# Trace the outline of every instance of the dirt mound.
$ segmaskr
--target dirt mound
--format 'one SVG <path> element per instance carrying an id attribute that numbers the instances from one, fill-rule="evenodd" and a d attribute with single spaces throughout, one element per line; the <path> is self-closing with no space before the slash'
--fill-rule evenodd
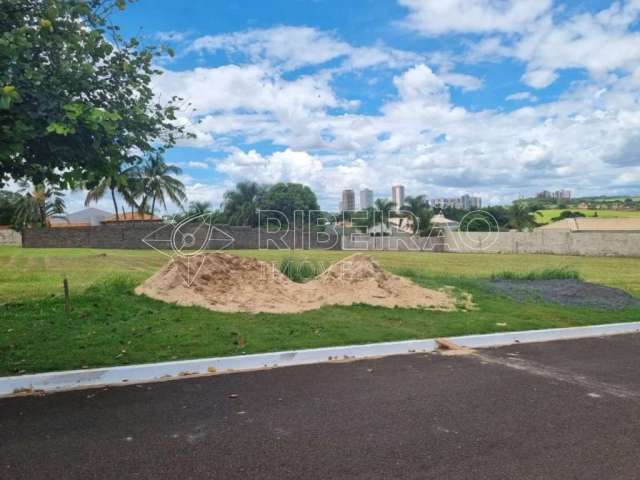
<path id="1" fill-rule="evenodd" d="M 424 308 L 447 310 L 455 310 L 455 300 L 448 292 L 425 289 L 404 278 L 388 273 L 368 255 L 356 254 L 336 263 L 314 280 L 303 284 L 293 282 L 279 272 L 272 263 L 224 253 L 212 253 L 190 258 L 178 257 L 171 261 L 136 289 L 136 293 L 146 295 L 156 299 L 181 305 L 196 305 L 219 311 L 232 312 L 251 312 L 292 313 L 315 309 L 328 305 L 347 305 L 362 303 L 389 307 Z M 192 279 L 190 286 L 186 283 L 188 278 Z"/>
<path id="2" fill-rule="evenodd" d="M 348 305 L 356 303 L 362 303 L 392 307 L 454 309 L 455 303 L 448 293 L 441 291 L 426 289 L 417 285 L 409 280 L 386 271 L 375 261 L 369 255 L 358 253 L 344 259 L 333 265 L 322 274 L 308 284 L 330 296 L 331 304 Z"/>
<path id="3" fill-rule="evenodd" d="M 498 280 L 490 282 L 491 287 L 494 291 L 498 291 L 519 302 L 534 301 L 539 301 L 559 304 L 567 306 L 583 306 L 607 310 L 640 307 L 640 300 L 622 290 L 572 279 L 553 279 L 551 280 Z"/>

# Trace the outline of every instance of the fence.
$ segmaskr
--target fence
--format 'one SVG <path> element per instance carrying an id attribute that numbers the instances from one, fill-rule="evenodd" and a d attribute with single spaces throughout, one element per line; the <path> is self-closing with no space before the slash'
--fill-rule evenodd
<path id="1" fill-rule="evenodd" d="M 269 232 L 255 228 L 218 225 L 208 243 L 205 233 L 195 227 L 185 229 L 182 233 L 193 234 L 193 247 L 241 249 L 274 248 L 312 248 L 346 250 L 369 250 L 422 251 L 476 253 L 529 253 L 594 256 L 619 256 L 640 257 L 640 232 L 565 232 L 549 231 L 488 233 L 480 232 L 448 232 L 441 237 L 415 238 L 409 235 L 378 237 L 357 234 L 340 237 L 334 234 L 312 234 L 290 231 L 285 234 Z M 164 229 L 162 222 L 114 222 L 91 227 L 27 229 L 22 233 L 22 245 L 26 247 L 79 247 L 125 249 L 137 249 L 150 248 L 142 240 L 146 238 L 155 248 L 170 249 L 171 225 L 164 224 Z"/>
<path id="2" fill-rule="evenodd" d="M 129 222 L 117 222 L 88 227 L 69 227 L 25 229 L 22 239 L 22 246 L 28 248 L 95 248 L 118 249 L 141 249 L 150 248 L 144 239 L 155 248 L 171 249 L 172 226 L 161 222 L 149 221 Z M 191 249 L 205 248 L 212 249 L 222 248 L 239 249 L 278 248 L 313 248 L 340 249 L 339 239 L 336 235 L 324 234 L 318 236 L 300 232 L 275 233 L 256 228 L 219 225 L 212 232 L 194 225 L 180 228 L 180 235 L 191 235 L 193 240 Z"/>

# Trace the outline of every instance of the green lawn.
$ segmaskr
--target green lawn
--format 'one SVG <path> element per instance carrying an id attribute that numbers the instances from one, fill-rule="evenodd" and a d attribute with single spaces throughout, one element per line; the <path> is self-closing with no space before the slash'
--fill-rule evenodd
<path id="1" fill-rule="evenodd" d="M 295 315 L 251 314 L 225 314 L 194 307 L 179 307 L 132 294 L 133 287 L 156 270 L 167 259 L 157 253 L 148 251 L 69 249 L 23 249 L 16 247 L 0 247 L 0 375 L 224 355 L 441 336 L 640 320 L 640 309 L 608 312 L 530 302 L 522 304 L 489 293 L 482 281 L 493 273 L 504 271 L 524 272 L 559 266 L 567 266 L 578 271 L 586 280 L 622 288 L 640 297 L 640 259 L 567 257 L 539 255 L 450 254 L 418 252 L 373 252 L 374 256 L 387 268 L 431 288 L 450 285 L 473 294 L 477 307 L 474 311 L 440 312 L 405 309 L 389 309 L 361 305 L 350 307 L 330 307 Z M 329 264 L 352 252 L 309 251 L 296 253 Z M 69 279 L 73 307 L 70 316 L 65 315 L 61 296 L 63 276 Z M 276 261 L 290 252 L 272 251 L 239 251 L 235 253 Z"/>
<path id="2" fill-rule="evenodd" d="M 593 217 L 597 211 L 597 213 L 599 218 L 640 218 L 640 211 L 610 210 L 594 210 L 571 208 L 564 209 L 548 209 L 539 211 L 543 216 L 536 215 L 535 218 L 536 222 L 544 224 L 551 222 L 551 219 L 559 216 L 561 212 L 566 210 L 575 211 L 582 213 L 588 217 Z"/>

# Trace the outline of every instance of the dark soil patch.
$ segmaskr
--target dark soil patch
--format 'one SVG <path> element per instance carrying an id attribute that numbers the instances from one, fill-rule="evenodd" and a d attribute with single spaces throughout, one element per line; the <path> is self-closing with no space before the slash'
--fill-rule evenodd
<path id="1" fill-rule="evenodd" d="M 515 300 L 521 302 L 538 300 L 548 303 L 552 303 L 570 306 L 582 306 L 603 309 L 620 309 L 634 307 L 640 307 L 640 299 L 636 298 L 622 290 L 595 284 L 574 280 L 559 279 L 557 280 L 496 280 L 488 282 L 492 290 L 502 293 Z"/>

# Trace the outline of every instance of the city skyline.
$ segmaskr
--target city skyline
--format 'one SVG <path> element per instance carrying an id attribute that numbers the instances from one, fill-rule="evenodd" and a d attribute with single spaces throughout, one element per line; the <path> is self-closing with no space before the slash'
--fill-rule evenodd
<path id="1" fill-rule="evenodd" d="M 425 194 L 406 195 L 406 189 L 404 185 L 397 184 L 391 186 L 391 196 L 374 196 L 373 190 L 367 187 L 363 187 L 360 189 L 350 188 L 342 190 L 341 197 L 338 207 L 338 211 L 353 210 L 362 210 L 374 206 L 375 199 L 385 199 L 390 200 L 394 203 L 396 212 L 403 205 L 408 196 L 417 196 L 422 195 L 432 208 L 445 208 L 450 207 L 469 210 L 482 208 L 483 202 L 481 197 L 464 194 L 458 197 L 432 198 Z"/>

